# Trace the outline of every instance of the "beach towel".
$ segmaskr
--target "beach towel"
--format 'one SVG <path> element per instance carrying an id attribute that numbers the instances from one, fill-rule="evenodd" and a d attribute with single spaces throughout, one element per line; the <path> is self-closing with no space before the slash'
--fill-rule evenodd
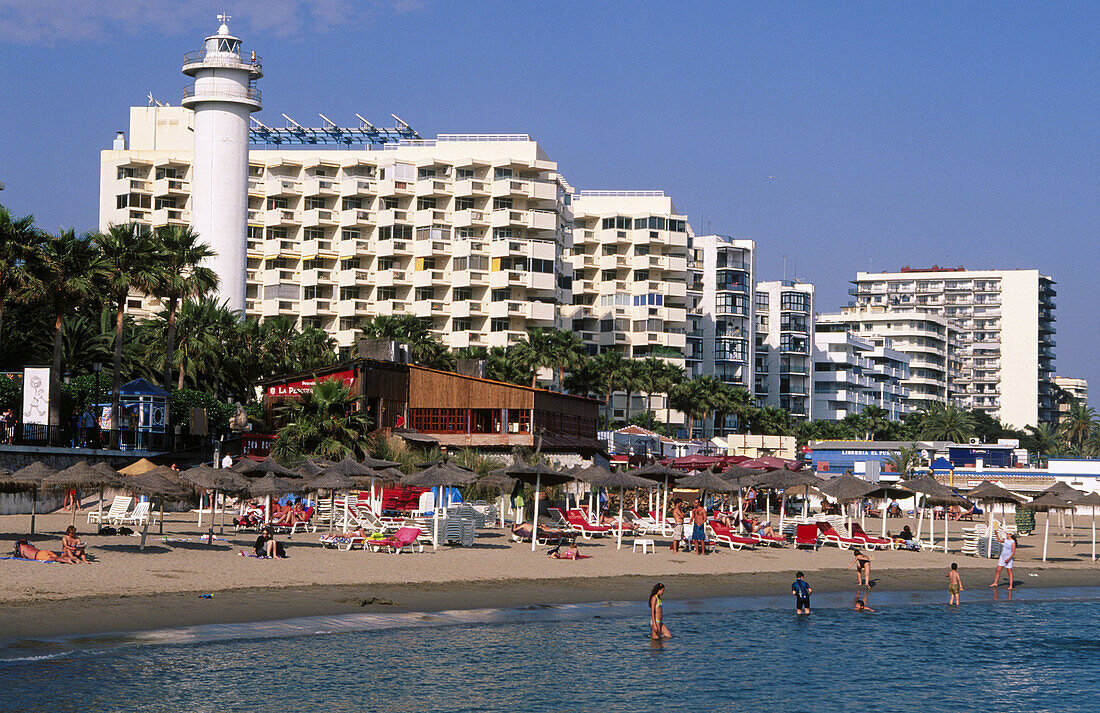
<path id="1" fill-rule="evenodd" d="M 46 564 L 50 564 L 52 563 L 56 564 L 61 562 L 43 560 L 39 560 L 13 556 L 7 556 L 3 557 L 0 557 L 0 559 L 9 560 L 14 560 L 26 562 Z"/>

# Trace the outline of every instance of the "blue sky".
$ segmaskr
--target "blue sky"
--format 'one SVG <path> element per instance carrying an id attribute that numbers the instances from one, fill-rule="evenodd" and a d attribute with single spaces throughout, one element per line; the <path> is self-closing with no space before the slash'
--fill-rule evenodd
<path id="1" fill-rule="evenodd" d="M 857 270 L 937 265 L 995 268 L 1038 267 L 1059 282 L 1057 367 L 1060 374 L 1087 377 L 1100 390 L 1100 360 L 1094 359 L 1100 180 L 1099 3 L 838 3 L 490 2 L 301 0 L 119 0 L 109 3 L 0 0 L 0 180 L 8 184 L 0 199 L 17 213 L 33 213 L 44 227 L 92 228 L 97 223 L 98 155 L 148 92 L 175 105 L 187 80 L 179 71 L 183 52 L 198 48 L 222 8 L 234 15 L 231 28 L 264 58 L 262 121 L 278 124 L 284 111 L 301 122 L 318 123 L 317 112 L 351 124 L 356 111 L 379 125 L 395 112 L 427 136 L 442 132 L 519 132 L 532 134 L 577 188 L 665 189 L 699 232 L 713 231 L 757 240 L 761 278 L 801 277 L 817 283 L 822 311 L 846 303 L 848 283 Z"/>

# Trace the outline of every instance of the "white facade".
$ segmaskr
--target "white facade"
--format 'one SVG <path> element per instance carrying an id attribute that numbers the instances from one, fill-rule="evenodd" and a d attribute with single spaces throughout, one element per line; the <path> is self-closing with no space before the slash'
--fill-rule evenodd
<path id="1" fill-rule="evenodd" d="M 909 359 L 907 355 L 888 347 L 876 345 L 870 341 L 844 331 L 819 331 L 814 335 L 813 410 L 815 418 L 836 421 L 861 412 L 869 406 L 881 407 L 887 411 L 891 420 L 897 420 L 914 409 L 908 400 L 908 390 L 903 384 L 908 377 Z"/>
<path id="2" fill-rule="evenodd" d="M 408 141 L 384 149 L 288 148 L 250 151 L 247 172 L 247 280 L 245 310 L 248 317 L 290 316 L 301 326 L 314 326 L 332 333 L 341 347 L 350 347 L 362 320 L 378 315 L 410 314 L 431 319 L 433 332 L 452 348 L 505 346 L 523 338 L 527 327 L 563 327 L 560 305 L 572 303 L 569 282 L 573 266 L 563 257 L 570 240 L 571 215 L 565 198 L 569 189 L 539 146 L 526 135 L 440 135 L 436 140 Z M 129 149 L 102 151 L 100 224 L 131 221 L 152 226 L 168 223 L 189 224 L 193 208 L 192 111 L 179 107 L 132 108 Z M 155 311 L 161 306 L 145 298 L 138 313 Z"/>
<path id="3" fill-rule="evenodd" d="M 186 55 L 182 72 L 194 78 L 194 84 L 185 89 L 182 105 L 193 111 L 193 149 L 191 187 L 191 223 L 201 239 L 210 245 L 216 253 L 209 264 L 219 278 L 218 295 L 234 310 L 245 310 L 246 274 L 246 239 L 245 220 L 248 210 L 249 114 L 261 110 L 261 95 L 253 84 L 262 74 L 261 63 L 254 53 L 247 59 L 241 57 L 241 41 L 230 34 L 227 25 L 222 23 L 217 34 L 206 38 L 203 49 Z"/>
<path id="4" fill-rule="evenodd" d="M 948 318 L 911 309 L 871 306 L 843 308 L 840 313 L 817 315 L 817 332 L 849 332 L 878 346 L 891 348 L 907 355 L 909 359 L 909 377 L 903 382 L 909 393 L 909 400 L 913 409 L 921 409 L 933 403 L 946 404 L 950 400 L 949 386 L 959 374 L 958 351 L 960 337 L 958 329 Z"/>
<path id="5" fill-rule="evenodd" d="M 573 229 L 571 254 L 573 307 L 564 310 L 572 322 L 572 328 L 585 342 L 602 350 L 615 350 L 630 358 L 656 357 L 680 367 L 686 367 L 689 247 L 693 236 L 686 216 L 677 211 L 670 197 L 659 191 L 599 191 L 580 191 L 572 196 Z M 617 394 L 612 399 L 613 418 L 626 418 L 645 409 L 645 397 L 636 394 L 633 403 L 626 404 L 626 394 Z M 665 398 L 663 394 L 652 399 L 654 409 L 665 409 Z M 672 411 L 669 416 L 672 423 L 683 423 L 681 415 Z"/>
<path id="6" fill-rule="evenodd" d="M 752 355 L 755 333 L 753 286 L 755 282 L 755 244 L 753 240 L 737 239 L 722 235 L 708 235 L 694 237 L 692 279 L 689 285 L 689 295 L 693 297 L 693 304 L 689 312 L 689 354 L 694 355 L 693 374 L 710 374 L 728 384 L 753 392 Z"/>
<path id="7" fill-rule="evenodd" d="M 891 273 L 857 273 L 853 292 L 857 306 L 911 309 L 948 318 L 960 329 L 960 372 L 950 390 L 955 401 L 961 408 L 982 410 L 1008 426 L 1019 428 L 1053 420 L 1055 414 L 1051 380 L 1054 368 L 1055 282 L 1035 270 L 997 270 L 977 271 L 935 268 L 927 270 L 907 270 Z"/>
<path id="8" fill-rule="evenodd" d="M 813 361 L 813 337 L 815 329 L 815 292 L 813 284 L 793 281 L 769 281 L 757 283 L 755 291 L 755 395 L 760 403 L 785 409 L 796 420 L 808 420 L 821 417 L 813 412 L 812 385 Z"/>

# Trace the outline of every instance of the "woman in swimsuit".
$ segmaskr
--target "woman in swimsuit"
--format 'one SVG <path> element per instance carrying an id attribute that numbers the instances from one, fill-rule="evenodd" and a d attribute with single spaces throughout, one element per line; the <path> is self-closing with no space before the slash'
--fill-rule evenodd
<path id="1" fill-rule="evenodd" d="M 85 546 L 77 534 L 75 526 L 70 525 L 66 530 L 65 534 L 62 539 L 63 553 L 69 556 L 72 560 L 81 562 L 88 563 L 85 551 Z"/>
<path id="2" fill-rule="evenodd" d="M 870 562 L 874 559 L 868 554 L 863 552 L 857 548 L 853 548 L 854 561 L 849 565 L 849 569 L 855 568 L 857 575 L 857 586 L 866 586 L 870 587 L 870 575 L 871 567 Z"/>
<path id="3" fill-rule="evenodd" d="M 649 603 L 651 615 L 651 636 L 653 640 L 657 640 L 671 638 L 671 634 L 669 630 L 663 623 L 663 607 L 661 598 L 665 589 L 663 583 L 657 583 L 654 587 L 649 598 Z"/>
<path id="4" fill-rule="evenodd" d="M 25 540 L 19 540 L 16 545 L 12 556 L 24 559 L 51 562 L 74 563 L 74 561 L 66 552 L 58 553 L 39 549 Z"/>

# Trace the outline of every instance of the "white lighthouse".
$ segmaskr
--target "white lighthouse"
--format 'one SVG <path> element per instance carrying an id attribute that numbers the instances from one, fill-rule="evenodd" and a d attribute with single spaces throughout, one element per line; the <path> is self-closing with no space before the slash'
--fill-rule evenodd
<path id="1" fill-rule="evenodd" d="M 192 176 L 192 224 L 202 241 L 210 245 L 216 253 L 210 265 L 219 278 L 219 299 L 227 301 L 229 308 L 244 312 L 246 304 L 246 273 L 249 131 L 249 113 L 261 110 L 261 95 L 253 83 L 262 76 L 261 59 L 254 54 L 241 58 L 240 40 L 229 33 L 228 15 L 219 15 L 220 26 L 217 33 L 206 38 L 203 49 L 185 55 L 182 73 L 194 78 L 194 84 L 184 89 L 182 105 L 194 111 L 194 138 Z"/>

